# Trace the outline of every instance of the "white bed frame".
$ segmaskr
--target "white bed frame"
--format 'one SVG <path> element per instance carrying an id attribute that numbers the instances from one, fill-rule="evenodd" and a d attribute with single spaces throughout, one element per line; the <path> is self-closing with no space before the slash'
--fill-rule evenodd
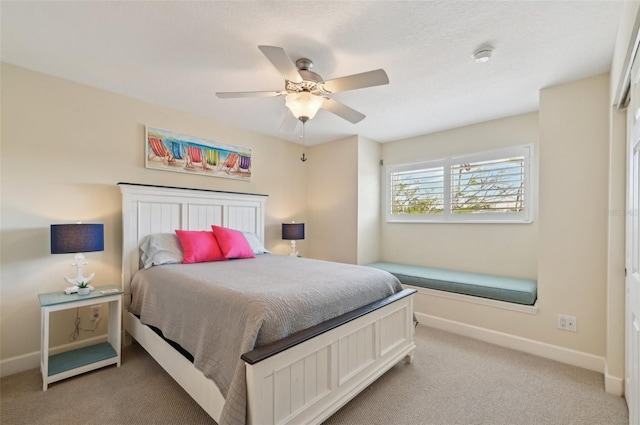
<path id="1" fill-rule="evenodd" d="M 289 339 L 288 348 L 260 354 L 255 362 L 246 362 L 247 382 L 247 424 L 318 424 L 327 418 L 399 361 L 411 361 L 415 347 L 413 336 L 413 291 L 404 292 L 375 306 L 340 320 L 336 319 L 329 330 L 316 328 L 312 334 L 297 340 L 295 336 Z M 219 422 L 224 399 L 214 382 L 206 378 L 188 360 L 129 312 L 131 278 L 139 268 L 139 241 L 150 233 L 173 233 L 176 229 L 209 230 L 213 224 L 256 233 L 264 243 L 265 195 L 246 194 L 119 183 L 123 198 L 123 249 L 122 282 L 125 295 L 124 329 L 129 336 L 136 340 L 187 392 L 213 419 Z"/>

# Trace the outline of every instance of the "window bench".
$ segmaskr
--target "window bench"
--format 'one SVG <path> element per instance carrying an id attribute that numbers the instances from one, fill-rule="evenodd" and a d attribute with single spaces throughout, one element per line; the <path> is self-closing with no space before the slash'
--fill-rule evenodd
<path id="1" fill-rule="evenodd" d="M 402 284 L 468 295 L 531 306 L 535 304 L 537 297 L 537 281 L 528 279 L 505 277 L 425 267 L 383 262 L 369 263 L 368 266 L 388 271 L 399 279 Z"/>

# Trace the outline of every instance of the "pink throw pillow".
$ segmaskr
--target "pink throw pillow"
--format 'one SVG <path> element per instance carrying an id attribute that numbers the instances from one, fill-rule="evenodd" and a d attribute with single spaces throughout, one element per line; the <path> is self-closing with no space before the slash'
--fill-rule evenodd
<path id="1" fill-rule="evenodd" d="M 242 232 L 218 226 L 212 226 L 213 234 L 214 234 L 223 253 L 225 258 L 229 259 L 240 258 L 254 258 L 255 256 L 253 250 L 242 233 Z"/>
<path id="2" fill-rule="evenodd" d="M 213 233 L 208 231 L 197 231 L 175 230 L 183 250 L 183 264 L 217 261 L 226 260 Z"/>

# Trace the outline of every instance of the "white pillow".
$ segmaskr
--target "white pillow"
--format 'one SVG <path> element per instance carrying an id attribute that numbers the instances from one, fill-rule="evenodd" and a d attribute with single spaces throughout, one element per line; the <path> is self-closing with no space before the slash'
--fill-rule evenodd
<path id="1" fill-rule="evenodd" d="M 247 232 L 242 232 L 250 246 L 253 251 L 254 255 L 267 254 L 271 254 L 270 251 L 266 250 L 258 237 L 255 233 Z"/>
<path id="2" fill-rule="evenodd" d="M 145 269 L 155 266 L 167 264 L 183 263 L 183 257 L 182 249 L 177 235 L 172 233 L 159 233 L 149 235 L 143 239 L 140 245 L 141 254 L 140 259 Z"/>

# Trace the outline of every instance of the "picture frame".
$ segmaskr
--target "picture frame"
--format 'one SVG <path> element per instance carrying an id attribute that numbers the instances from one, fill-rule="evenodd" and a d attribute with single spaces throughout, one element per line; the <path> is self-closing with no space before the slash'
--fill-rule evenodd
<path id="1" fill-rule="evenodd" d="M 251 181 L 252 149 L 218 142 L 145 125 L 145 167 L 150 169 L 240 180 Z"/>

